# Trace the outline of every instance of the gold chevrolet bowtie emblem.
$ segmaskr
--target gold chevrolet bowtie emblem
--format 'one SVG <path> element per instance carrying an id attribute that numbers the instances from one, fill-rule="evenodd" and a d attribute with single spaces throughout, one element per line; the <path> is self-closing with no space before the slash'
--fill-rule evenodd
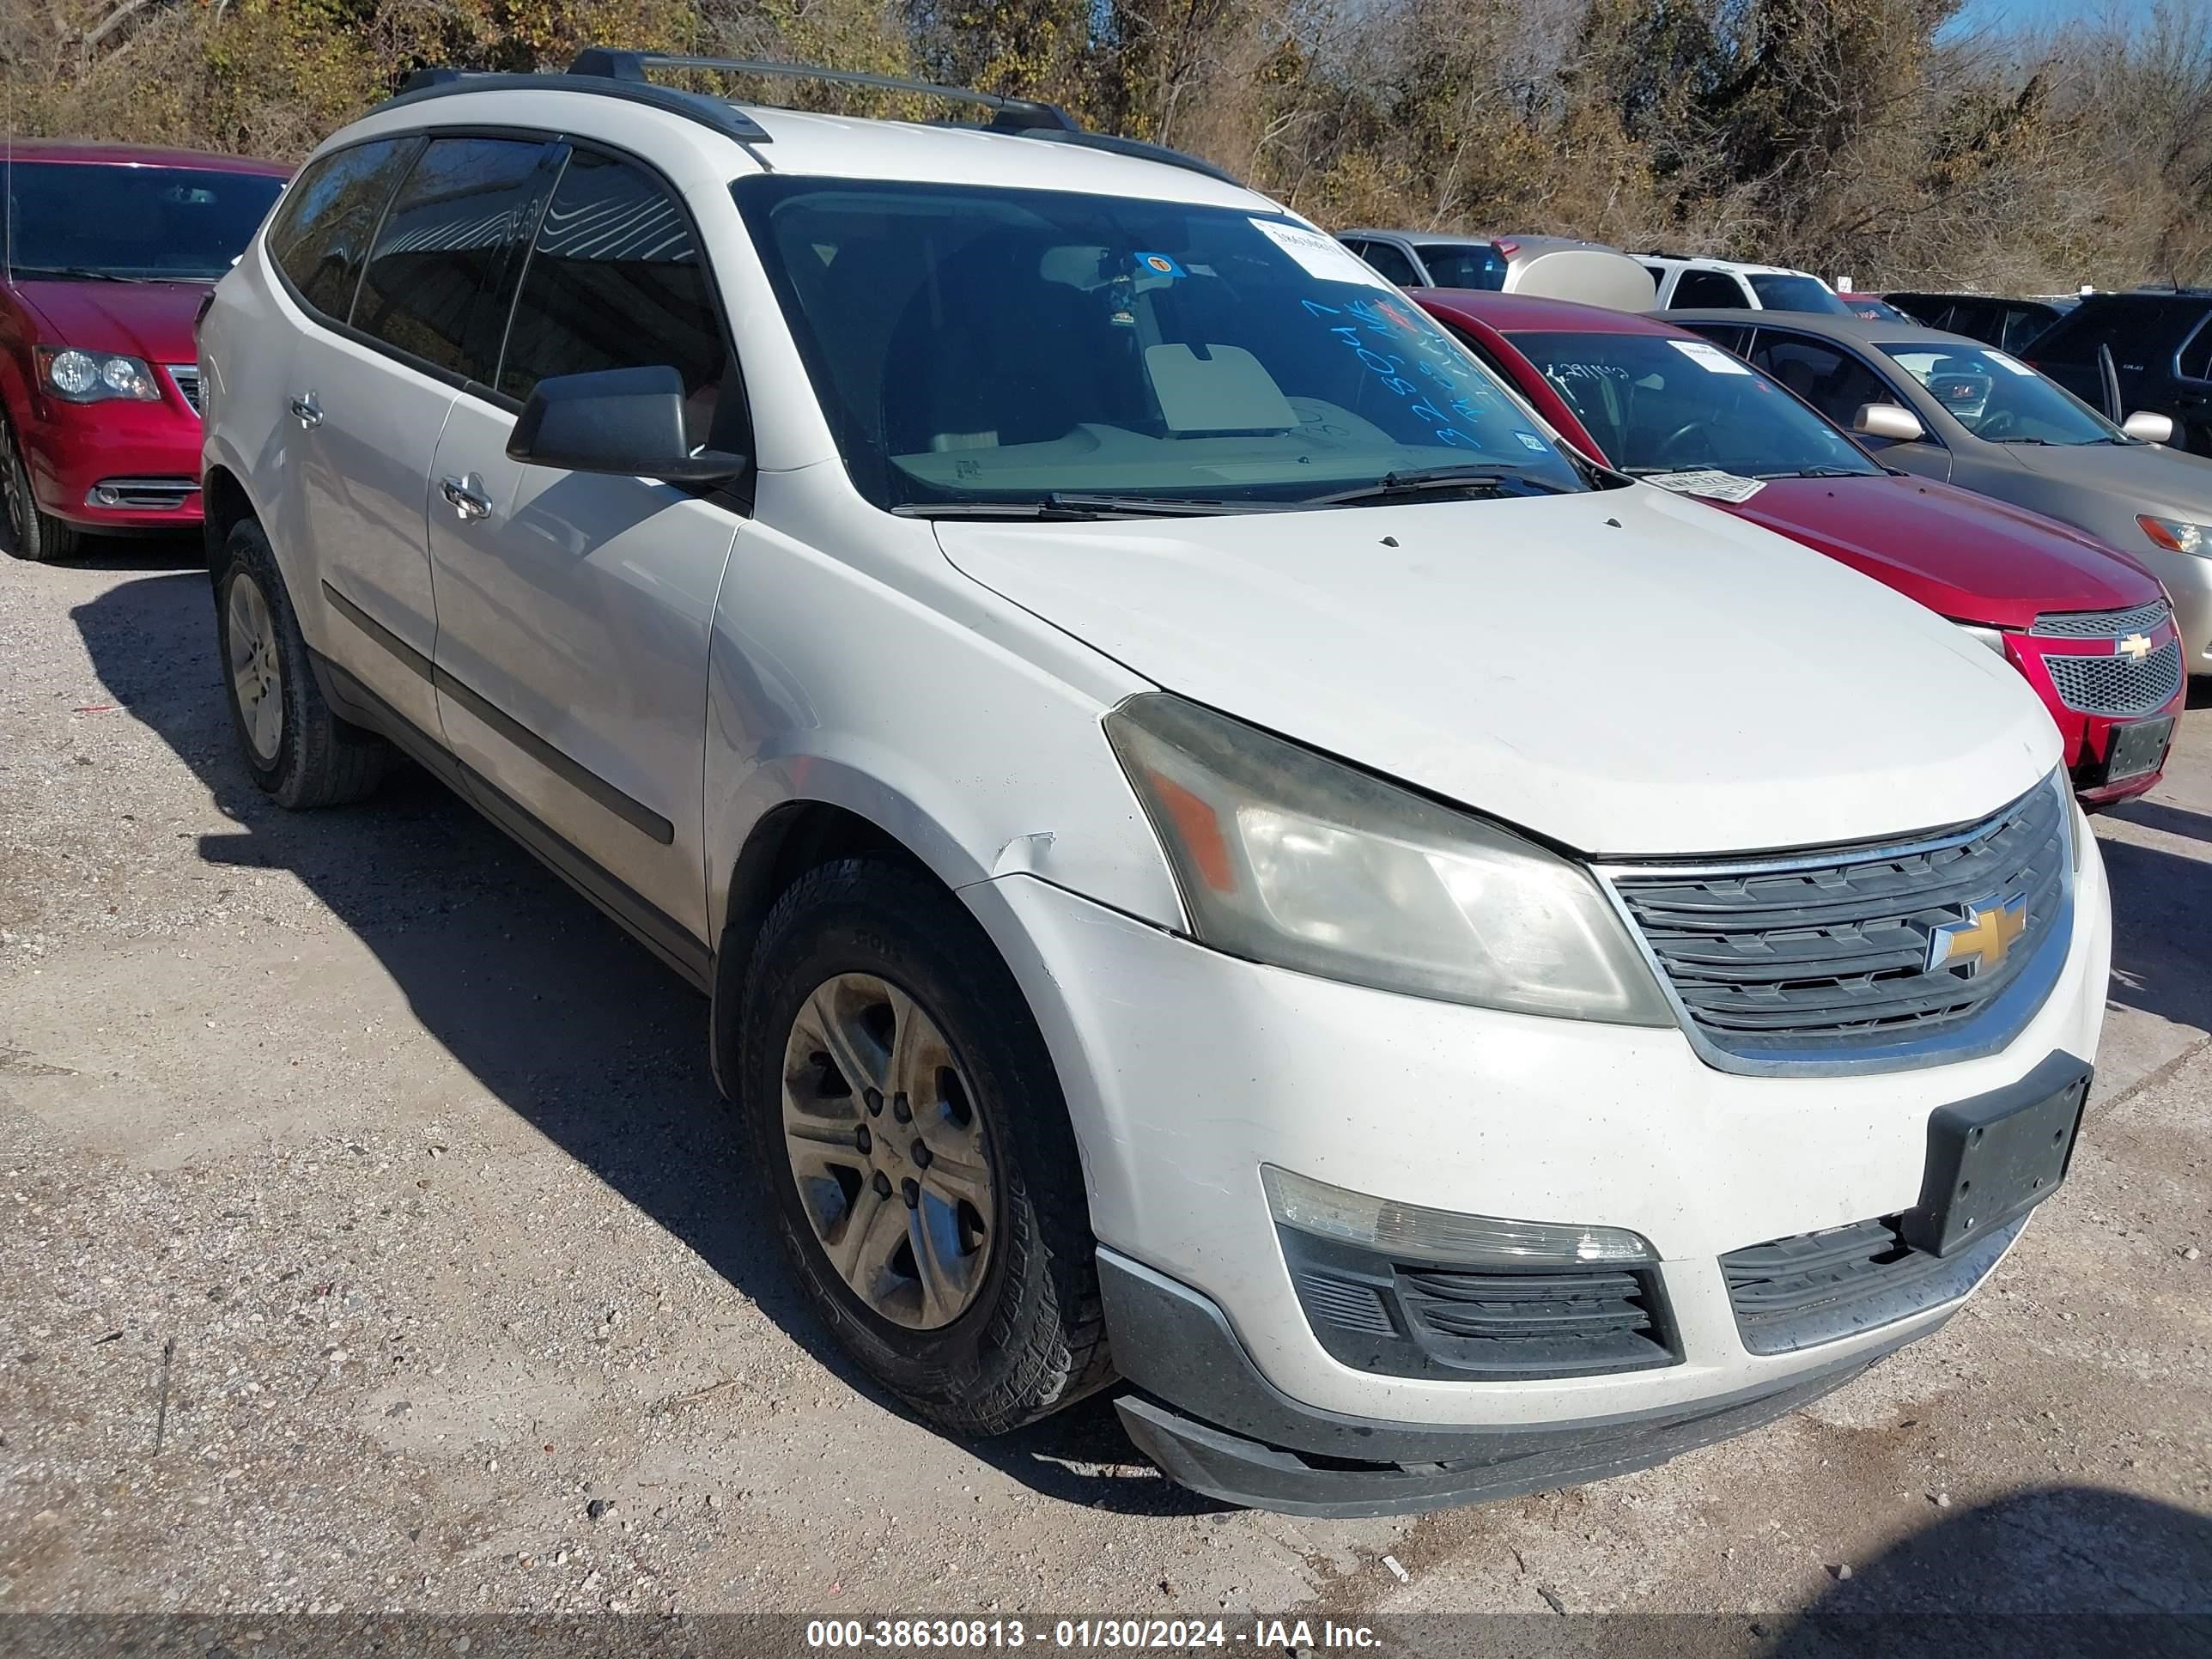
<path id="1" fill-rule="evenodd" d="M 2117 654 L 2127 655 L 2138 663 L 2143 662 L 2151 651 L 2151 642 L 2148 638 L 2138 633 L 2119 641 L 2115 647 Z"/>
<path id="2" fill-rule="evenodd" d="M 1972 964 L 1973 974 L 1996 969 L 2006 958 L 2012 945 L 2026 931 L 2028 919 L 2025 894 L 1975 906 L 1968 921 L 1940 926 L 1931 933 L 1926 969 L 1930 972 L 1964 963 Z"/>

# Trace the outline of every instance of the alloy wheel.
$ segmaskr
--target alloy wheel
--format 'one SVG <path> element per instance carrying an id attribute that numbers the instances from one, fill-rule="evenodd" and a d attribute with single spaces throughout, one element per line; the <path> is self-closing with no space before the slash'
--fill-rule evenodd
<path id="1" fill-rule="evenodd" d="M 240 721 L 254 756 L 265 765 L 276 760 L 283 737 L 283 697 L 276 628 L 269 604 L 252 575 L 240 569 L 232 578 L 227 607 L 226 629 L 229 673 Z"/>
<path id="2" fill-rule="evenodd" d="M 933 1018 L 907 993 L 873 975 L 852 972 L 826 980 L 799 1006 L 787 1038 L 781 1088 L 782 1125 L 793 1175 L 814 1235 L 830 1266 L 869 1309 L 891 1323 L 921 1331 L 948 1326 L 975 1303 L 989 1264 L 999 1204 L 985 1127 L 957 1059 Z"/>

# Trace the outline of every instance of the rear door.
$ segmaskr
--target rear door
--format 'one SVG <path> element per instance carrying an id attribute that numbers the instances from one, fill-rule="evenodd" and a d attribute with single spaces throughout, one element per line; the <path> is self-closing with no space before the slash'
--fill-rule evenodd
<path id="1" fill-rule="evenodd" d="M 504 453 L 521 404 L 541 378 L 620 368 L 671 364 L 684 377 L 692 445 L 750 453 L 749 415 L 713 280 L 688 210 L 673 190 L 641 164 L 579 144 L 567 156 L 523 271 L 497 374 L 459 398 L 436 447 L 428 536 L 441 617 L 436 662 L 441 717 L 453 750 L 489 785 L 484 805 L 696 978 L 705 971 L 707 929 L 702 832 L 708 638 L 713 610 L 744 505 L 725 495 L 641 478 L 573 473 L 516 463 Z"/>
<path id="2" fill-rule="evenodd" d="M 461 386 L 491 369 L 521 233 L 544 192 L 543 140 L 499 137 L 437 136 L 417 146 L 398 191 L 382 213 L 352 294 L 345 327 L 306 335 L 295 366 L 290 416 L 301 428 L 301 521 L 316 556 L 333 656 L 413 725 L 434 737 L 441 728 L 430 676 L 438 619 L 427 544 L 426 494 L 438 436 Z"/>
<path id="3" fill-rule="evenodd" d="M 2178 376 L 2172 414 L 2182 428 L 2175 442 L 2200 455 L 2212 455 L 2212 307 L 2207 307 L 2207 314 L 2177 356 Z"/>
<path id="4" fill-rule="evenodd" d="M 293 185 L 268 234 L 268 247 L 290 298 L 307 313 L 310 325 L 293 331 L 270 457 L 256 471 L 276 483 L 273 497 L 263 503 L 274 544 L 290 571 L 295 608 L 319 620 L 309 631 L 334 662 L 424 731 L 436 732 L 434 702 L 426 673 L 436 625 L 422 524 L 422 483 L 453 387 L 410 372 L 354 332 L 349 324 L 363 268 L 392 197 L 418 156 L 422 140 L 410 135 L 356 144 L 317 161 Z"/>

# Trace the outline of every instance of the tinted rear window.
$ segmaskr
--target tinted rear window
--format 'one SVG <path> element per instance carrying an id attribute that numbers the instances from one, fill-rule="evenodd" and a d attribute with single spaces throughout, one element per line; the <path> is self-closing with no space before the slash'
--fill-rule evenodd
<path id="1" fill-rule="evenodd" d="M 1507 270 L 1507 260 L 1493 246 L 1443 244 L 1418 246 L 1417 250 L 1435 287 L 1495 291 L 1503 289 Z"/>
<path id="2" fill-rule="evenodd" d="M 471 379 L 489 381 L 495 370 L 507 307 L 520 269 L 519 243 L 530 234 L 547 183 L 538 167 L 546 146 L 535 141 L 476 137 L 435 138 L 426 148 L 386 216 L 362 280 L 351 320 L 355 326 L 416 357 Z"/>
<path id="3" fill-rule="evenodd" d="M 311 165 L 295 184 L 268 235 L 267 249 L 311 309 L 340 322 L 348 317 L 367 250 L 386 204 L 414 152 L 416 139 L 372 141 L 325 155 Z"/>
<path id="4" fill-rule="evenodd" d="M 2099 345 L 2109 345 L 2118 367 L 2152 369 L 2171 356 L 2202 318 L 2212 313 L 2212 301 L 2198 298 L 2148 295 L 2097 295 L 2089 297 L 2035 342 L 2035 354 L 2039 360 L 2067 364 L 2094 364 Z"/>
<path id="5" fill-rule="evenodd" d="M 1747 278 L 1763 308 L 1832 314 L 1851 314 L 1844 302 L 1820 280 L 1808 276 L 1753 273 Z"/>

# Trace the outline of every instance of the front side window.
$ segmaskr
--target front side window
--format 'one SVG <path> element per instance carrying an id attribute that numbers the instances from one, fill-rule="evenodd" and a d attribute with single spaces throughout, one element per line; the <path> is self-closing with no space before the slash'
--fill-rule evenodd
<path id="1" fill-rule="evenodd" d="M 1421 245 L 1417 250 L 1430 275 L 1431 285 L 1442 288 L 1496 291 L 1503 290 L 1508 268 L 1506 258 L 1492 246 L 1449 244 Z"/>
<path id="2" fill-rule="evenodd" d="M 1771 375 L 1836 424 L 1849 428 L 1861 405 L 1898 402 L 1894 392 L 1855 356 L 1826 343 L 1763 330 L 1749 361 Z"/>
<path id="3" fill-rule="evenodd" d="M 418 141 L 410 138 L 371 141 L 327 155 L 312 164 L 295 182 L 267 237 L 267 249 L 307 305 L 327 319 L 342 322 L 348 317 L 369 244 L 386 204 L 412 158 Z"/>
<path id="4" fill-rule="evenodd" d="M 1875 473 L 1880 470 L 1854 444 L 1759 373 L 1711 344 L 1656 335 L 1533 331 L 1512 334 L 1511 343 L 1551 382 L 1615 466 L 1633 475 L 1711 468 L 1751 477 Z"/>
<path id="5" fill-rule="evenodd" d="M 283 187 L 282 177 L 200 168 L 24 161 L 0 167 L 7 183 L 5 212 L 9 265 L 16 276 L 30 278 L 213 281 L 226 273 L 247 246 Z"/>
<path id="6" fill-rule="evenodd" d="M 544 195 L 544 144 L 536 141 L 469 137 L 434 138 L 425 147 L 387 214 L 364 272 L 350 320 L 355 327 L 422 361 L 468 379 L 489 382 L 497 362 L 501 335 L 520 265 L 516 258 Z"/>
<path id="7" fill-rule="evenodd" d="M 1749 308 L 1747 298 L 1736 278 L 1727 273 L 1700 270 L 1683 270 L 1669 306 L 1683 309 L 1713 308 Z"/>
<path id="8" fill-rule="evenodd" d="M 1507 493 L 1579 489 L 1582 477 L 1523 407 L 1433 322 L 1333 240 L 1282 218 L 1194 204 L 1044 191 L 764 176 L 740 180 L 734 190 L 856 487 L 878 506 L 1029 501 L 1060 495 L 1178 498 L 1210 506 L 1299 502 L 1438 467 L 1483 470 Z"/>
<path id="9" fill-rule="evenodd" d="M 2209 313 L 2193 337 L 2184 347 L 2178 359 L 2179 372 L 2183 377 L 2202 381 L 2212 381 L 2212 313 Z"/>
<path id="10" fill-rule="evenodd" d="M 517 300 L 496 386 L 506 396 L 526 399 L 541 378 L 617 368 L 669 365 L 681 372 L 686 391 L 686 431 L 695 448 L 708 441 L 729 370 L 729 358 L 708 278 L 688 218 L 671 191 L 641 167 L 596 152 L 579 150 L 571 156 L 542 220 Z M 716 447 L 741 447 L 741 441 L 716 436 Z M 742 398 L 731 399 L 733 415 L 742 411 Z"/>
<path id="11" fill-rule="evenodd" d="M 1763 309 L 1851 315 L 1850 307 L 1823 283 L 1809 276 L 1794 274 L 1753 273 L 1747 277 Z"/>
<path id="12" fill-rule="evenodd" d="M 2003 353 L 1989 349 L 1899 344 L 1877 348 L 1917 382 L 1957 421 L 1976 436 L 1992 441 L 2024 444 L 2076 445 L 2132 442 L 2120 430 L 2044 375 Z"/>

